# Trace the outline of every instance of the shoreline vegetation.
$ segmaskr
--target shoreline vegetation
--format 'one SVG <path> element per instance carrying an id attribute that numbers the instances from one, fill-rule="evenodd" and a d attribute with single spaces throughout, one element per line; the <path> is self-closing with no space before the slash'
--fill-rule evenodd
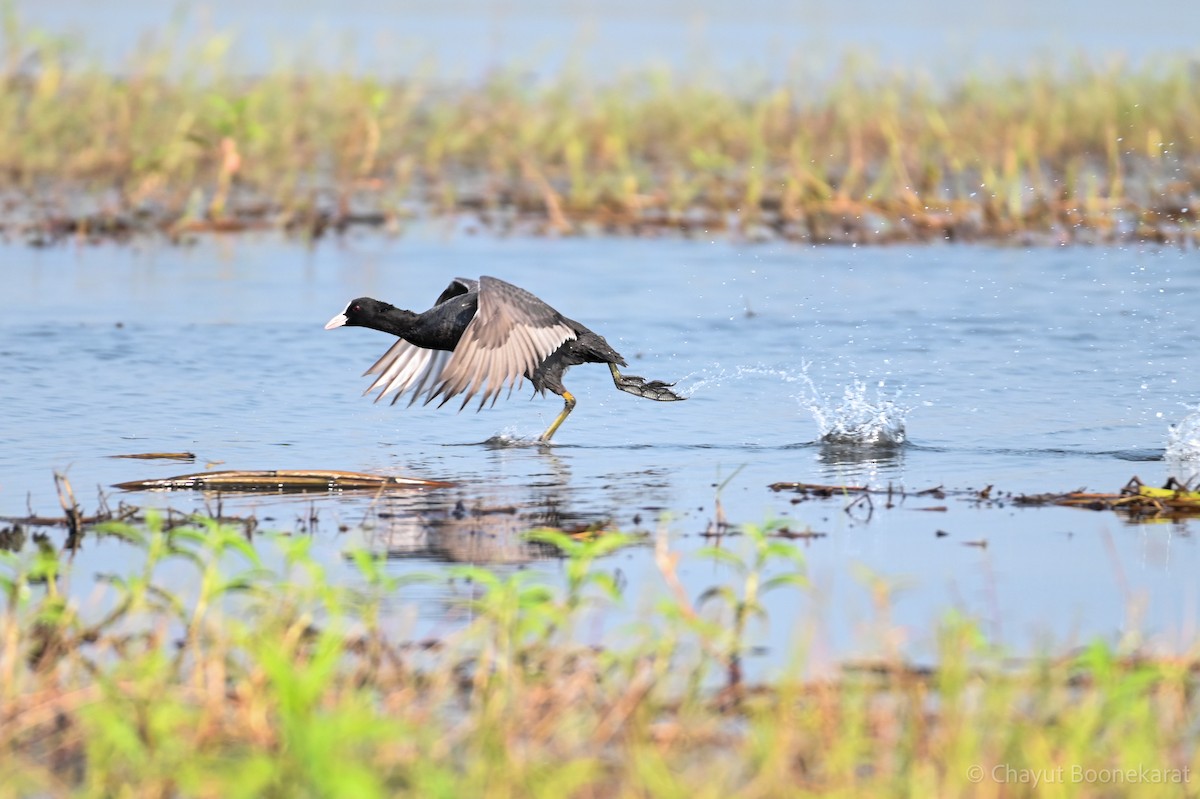
<path id="1" fill-rule="evenodd" d="M 130 550 L 130 568 L 82 607 L 68 592 L 73 565 L 45 541 L 20 553 L 0 552 L 0 796 L 539 796 L 1189 796 L 1200 768 L 1196 736 L 1198 654 L 1150 656 L 1132 631 L 1115 644 L 1096 643 L 1068 654 L 1012 660 L 988 641 L 974 621 L 952 613 L 933 631 L 935 666 L 913 666 L 894 652 L 906 633 L 888 622 L 891 588 L 871 583 L 878 619 L 871 627 L 878 658 L 813 674 L 816 619 L 768 619 L 759 600 L 768 591 L 808 591 L 801 548 L 749 525 L 725 546 L 688 555 L 721 564 L 714 587 L 695 598 L 683 590 L 665 529 L 652 538 L 662 585 L 648 597 L 623 585 L 604 556 L 645 542 L 617 532 L 581 541 L 547 529 L 528 536 L 562 554 L 560 576 L 459 565 L 451 574 L 445 601 L 462 622 L 439 638 L 416 639 L 397 621 L 396 604 L 420 578 L 390 576 L 385 559 L 364 551 L 346 551 L 362 577 L 354 587 L 332 585 L 307 536 L 259 535 L 251 546 L 243 529 L 202 518 L 171 526 L 150 512 L 143 521 L 101 524 L 88 538 L 119 537 Z M 741 665 L 756 627 L 792 623 L 795 652 L 783 673 L 764 683 L 744 680 Z M 605 610 L 630 601 L 645 609 L 603 647 L 579 632 L 602 629 Z"/>
<path id="2" fill-rule="evenodd" d="M 227 62 L 228 37 L 147 45 L 115 76 L 87 63 L 81 44 L 22 28 L 10 11 L 5 24 L 0 79 L 0 230 L 8 239 L 36 244 L 164 234 L 178 241 L 203 232 L 284 230 L 309 239 L 355 227 L 400 232 L 412 219 L 451 218 L 467 230 L 557 235 L 731 235 L 743 239 L 849 244 L 979 241 L 1043 245 L 1144 241 L 1191 246 L 1200 243 L 1200 61 L 1181 57 L 1145 66 L 1088 64 L 1032 68 L 1020 74 L 938 76 L 882 70 L 849 58 L 829 77 L 724 85 L 652 69 L 592 82 L 570 74 L 537 82 L 503 70 L 476 85 L 447 86 L 427 77 L 381 80 L 348 72 L 283 69 L 255 76 L 235 74 Z"/>

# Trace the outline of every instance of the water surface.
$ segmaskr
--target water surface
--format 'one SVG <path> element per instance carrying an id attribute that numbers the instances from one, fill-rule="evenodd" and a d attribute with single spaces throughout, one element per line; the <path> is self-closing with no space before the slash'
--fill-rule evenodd
<path id="1" fill-rule="evenodd" d="M 269 236 L 203 240 L 194 246 L 5 247 L 0 312 L 0 515 L 57 514 L 52 471 L 67 473 L 86 511 L 94 509 L 98 490 L 136 504 L 211 512 L 214 498 L 189 493 L 113 495 L 111 483 L 213 468 L 310 468 L 378 471 L 457 481 L 456 489 L 393 496 L 226 497 L 223 510 L 257 515 L 265 528 L 308 532 L 338 579 L 354 580 L 342 553 L 360 543 L 394 554 L 390 569 L 430 571 L 452 562 L 521 562 L 556 576 L 558 562 L 534 559 L 516 535 L 533 520 L 566 527 L 601 522 L 626 530 L 670 529 L 674 546 L 687 552 L 709 543 L 718 483 L 724 514 L 736 525 L 782 516 L 790 529 L 824 534 L 803 543 L 813 590 L 769 595 L 771 653 L 814 626 L 819 657 L 876 652 L 879 613 L 865 584 L 874 573 L 897 587 L 889 613 L 915 658 L 930 653 L 932 623 L 953 609 L 975 615 L 1001 644 L 1026 652 L 1051 639 L 1060 648 L 1138 628 L 1166 647 L 1186 639 L 1197 609 L 1195 522 L 1131 525 L 1108 513 L 910 497 L 892 510 L 844 512 L 845 500 L 799 503 L 767 486 L 782 481 L 1026 492 L 1118 489 L 1134 474 L 1149 483 L 1190 475 L 1189 463 L 1162 459 L 1169 425 L 1184 418 L 1200 393 L 1195 361 L 1200 280 L 1193 254 L 1173 250 L 946 247 L 866 249 L 675 240 L 535 239 L 454 236 L 435 225 L 400 239 L 356 235 L 309 249 Z M 452 277 L 492 274 L 533 290 L 561 311 L 601 332 L 646 378 L 678 380 L 687 403 L 653 403 L 614 390 L 606 369 L 578 366 L 566 380 L 579 405 L 550 448 L 484 446 L 494 435 L 532 439 L 556 416 L 562 403 L 523 392 L 480 413 L 371 404 L 361 372 L 389 345 L 389 336 L 365 329 L 321 329 L 349 298 L 368 294 L 408 307 L 426 308 Z M 811 404 L 836 414 L 845 389 L 890 400 L 904 409 L 906 445 L 879 453 L 823 447 Z M 604 563 L 621 574 L 635 609 L 662 587 L 648 548 L 635 548 Z M 76 558 L 83 573 L 121 570 L 131 553 L 118 543 L 88 541 Z M 445 588 L 411 588 L 396 603 L 416 602 L 433 630 L 447 624 Z M 695 595 L 729 574 L 686 557 L 683 578 Z M 198 455 L 195 464 L 111 459 L 121 453 L 187 450 Z"/>

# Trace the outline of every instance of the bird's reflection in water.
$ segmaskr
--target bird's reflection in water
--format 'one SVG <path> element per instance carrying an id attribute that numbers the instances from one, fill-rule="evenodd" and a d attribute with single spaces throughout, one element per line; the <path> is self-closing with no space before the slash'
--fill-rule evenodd
<path id="1" fill-rule="evenodd" d="M 619 517 L 639 519 L 639 512 L 668 505 L 667 482 L 658 475 L 644 471 L 606 475 L 599 486 L 590 481 L 573 482 L 570 469 L 564 459 L 544 451 L 537 455 L 539 466 L 522 486 L 490 487 L 473 492 L 468 488 L 381 500 L 363 530 L 366 545 L 392 558 L 423 559 L 454 563 L 516 564 L 559 555 L 554 547 L 528 540 L 525 534 L 541 527 L 572 533 L 620 528 Z"/>

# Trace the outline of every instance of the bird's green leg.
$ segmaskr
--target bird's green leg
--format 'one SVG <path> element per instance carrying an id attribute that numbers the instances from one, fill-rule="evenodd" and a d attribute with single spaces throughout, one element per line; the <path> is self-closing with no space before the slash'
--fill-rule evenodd
<path id="1" fill-rule="evenodd" d="M 661 381 L 648 381 L 639 376 L 625 375 L 621 374 L 615 364 L 609 363 L 610 370 L 616 387 L 621 390 L 641 397 L 658 401 L 677 401 L 686 399 L 671 390 L 673 383 L 669 384 Z"/>
<path id="2" fill-rule="evenodd" d="M 568 391 L 564 390 L 563 394 L 564 402 L 564 408 L 554 421 L 540 437 L 539 440 L 542 443 L 548 443 L 553 435 L 569 415 L 576 405 L 576 401 L 573 395 Z"/>

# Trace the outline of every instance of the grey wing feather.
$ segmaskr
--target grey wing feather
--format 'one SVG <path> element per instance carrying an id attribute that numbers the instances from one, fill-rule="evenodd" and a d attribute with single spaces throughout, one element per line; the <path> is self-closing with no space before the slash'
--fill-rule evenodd
<path id="1" fill-rule="evenodd" d="M 431 389 L 438 384 L 441 374 L 451 355 L 448 351 L 432 350 L 416 346 L 400 338 L 389 349 L 364 375 L 377 374 L 377 379 L 363 394 L 379 389 L 379 394 L 375 399 L 376 403 L 390 393 L 394 392 L 393 405 L 407 391 L 412 390 L 410 405 L 420 396 L 427 386 Z"/>
<path id="2" fill-rule="evenodd" d="M 447 364 L 440 371 L 440 383 L 429 392 L 426 403 L 441 395 L 443 404 L 451 398 L 465 392 L 463 407 L 477 394 L 481 395 L 479 407 L 496 399 L 507 382 L 510 392 L 523 377 L 533 373 L 539 364 L 552 354 L 565 342 L 576 338 L 576 332 L 557 311 L 527 291 L 495 278 L 485 276 L 480 279 L 478 308 Z"/>

